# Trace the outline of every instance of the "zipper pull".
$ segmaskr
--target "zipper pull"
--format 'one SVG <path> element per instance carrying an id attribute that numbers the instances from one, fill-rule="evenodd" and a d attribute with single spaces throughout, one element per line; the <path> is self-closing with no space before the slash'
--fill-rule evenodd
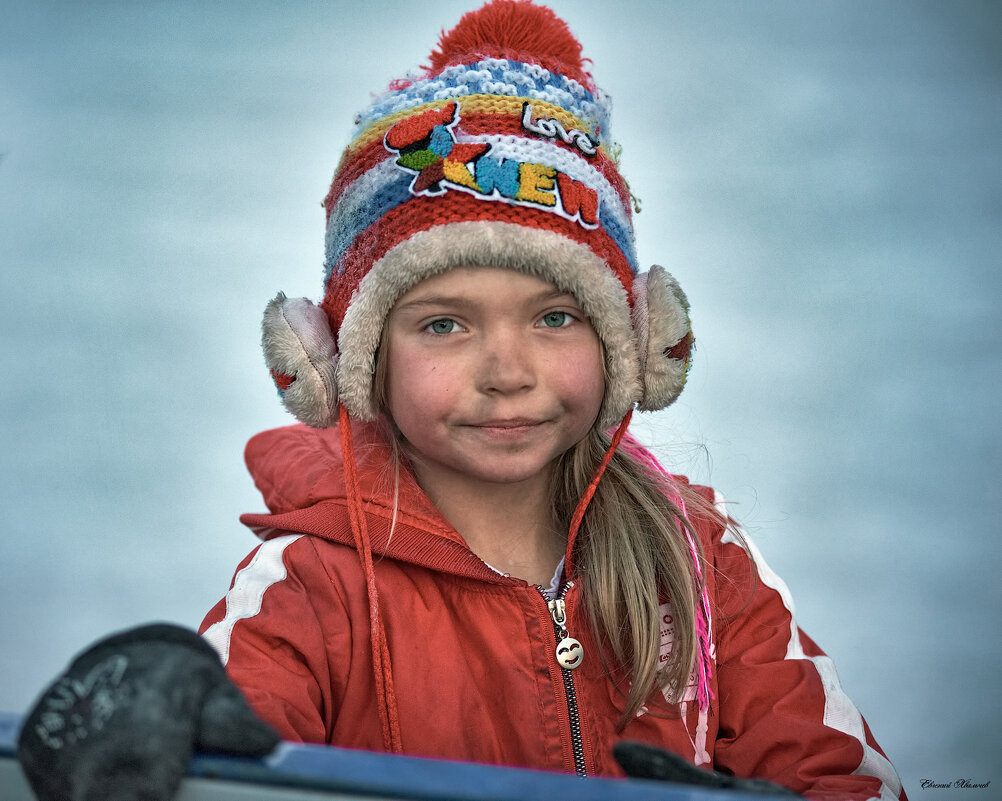
<path id="1" fill-rule="evenodd" d="M 555 651 L 556 658 L 561 667 L 568 670 L 573 670 L 583 662 L 583 647 L 579 641 L 569 636 L 566 626 L 566 615 L 565 602 L 561 597 L 548 602 L 548 608 L 560 638 Z"/>

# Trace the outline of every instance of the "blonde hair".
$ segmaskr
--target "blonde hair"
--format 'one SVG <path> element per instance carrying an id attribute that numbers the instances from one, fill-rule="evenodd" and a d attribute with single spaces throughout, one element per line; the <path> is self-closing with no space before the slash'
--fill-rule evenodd
<path id="1" fill-rule="evenodd" d="M 680 701 L 697 658 L 696 603 L 702 588 L 690 543 L 694 544 L 697 559 L 703 559 L 697 535 L 682 508 L 717 515 L 700 495 L 636 460 L 621 446 L 611 459 L 585 515 L 575 543 L 573 556 L 576 572 L 581 578 L 585 607 L 597 639 L 614 660 L 604 666 L 616 685 L 622 690 L 625 678 L 629 686 L 618 729 L 622 729 L 659 690 L 671 705 Z M 608 436 L 596 430 L 558 460 L 553 480 L 555 504 L 562 523 L 568 524 L 575 508 L 611 442 Z M 663 603 L 670 603 L 674 620 L 672 646 L 667 660 L 661 664 Z"/>

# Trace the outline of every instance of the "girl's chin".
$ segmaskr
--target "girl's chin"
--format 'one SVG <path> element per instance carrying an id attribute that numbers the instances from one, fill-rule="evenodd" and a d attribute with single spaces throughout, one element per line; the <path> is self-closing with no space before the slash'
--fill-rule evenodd
<path id="1" fill-rule="evenodd" d="M 441 463 L 426 459 L 421 460 L 421 468 L 419 472 L 430 478 L 432 473 L 449 474 L 451 483 L 459 482 L 475 486 L 488 493 L 492 487 L 500 488 L 529 483 L 540 480 L 549 480 L 555 458 L 539 456 L 528 458 L 526 454 L 519 454 L 519 458 L 513 458 L 509 455 L 485 454 L 475 456 L 471 454 L 471 458 L 451 462 Z"/>

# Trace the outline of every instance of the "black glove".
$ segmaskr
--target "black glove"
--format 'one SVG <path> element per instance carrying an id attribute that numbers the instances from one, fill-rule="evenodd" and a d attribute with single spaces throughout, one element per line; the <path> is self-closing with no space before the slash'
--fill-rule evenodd
<path id="1" fill-rule="evenodd" d="M 698 768 L 674 753 L 646 744 L 622 741 L 613 747 L 613 756 L 629 777 L 697 785 L 758 795 L 768 795 L 793 798 L 802 798 L 799 794 L 782 786 L 766 780 L 756 779 L 743 779 L 721 773 Z"/>
<path id="2" fill-rule="evenodd" d="M 255 717 L 237 688 L 228 679 L 217 653 L 195 632 L 169 624 L 152 624 L 125 631 L 101 640 L 77 657 L 61 677 L 46 689 L 24 721 L 18 744 L 18 758 L 39 801 L 167 801 L 175 794 L 189 764 L 193 749 L 256 756 L 267 754 L 280 740 L 275 732 Z"/>

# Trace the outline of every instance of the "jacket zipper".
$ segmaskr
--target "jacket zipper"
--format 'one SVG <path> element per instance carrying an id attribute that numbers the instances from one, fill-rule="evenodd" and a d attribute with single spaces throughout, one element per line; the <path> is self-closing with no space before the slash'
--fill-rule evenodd
<path id="1" fill-rule="evenodd" d="M 578 705 L 572 671 L 581 664 L 583 653 L 581 643 L 569 636 L 566 626 L 566 611 L 564 599 L 574 582 L 567 582 L 556 599 L 548 600 L 542 586 L 537 587 L 546 602 L 552 620 L 557 641 L 555 656 L 560 666 L 567 704 L 571 743 L 576 775 L 587 776 Z"/>

